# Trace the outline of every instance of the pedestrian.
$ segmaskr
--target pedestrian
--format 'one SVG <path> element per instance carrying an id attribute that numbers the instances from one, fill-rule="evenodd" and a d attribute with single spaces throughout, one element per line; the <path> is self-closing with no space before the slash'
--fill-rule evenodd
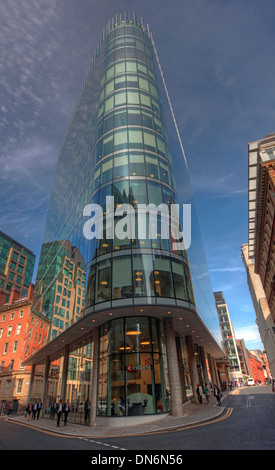
<path id="1" fill-rule="evenodd" d="M 200 384 L 197 384 L 197 388 L 196 390 L 198 398 L 199 403 L 202 404 L 202 400 L 203 392 L 202 388 Z"/>
<path id="2" fill-rule="evenodd" d="M 89 424 L 90 420 L 90 413 L 91 403 L 89 399 L 90 398 L 87 398 L 84 405 L 85 417 L 85 424 Z"/>
<path id="3" fill-rule="evenodd" d="M 42 405 L 41 398 L 38 403 L 37 412 L 37 419 L 39 419 L 40 414 L 42 407 Z"/>
<path id="4" fill-rule="evenodd" d="M 7 415 L 9 419 L 12 413 L 12 406 L 10 403 L 8 409 Z"/>
<path id="5" fill-rule="evenodd" d="M 209 400 L 210 396 L 208 385 L 209 384 L 205 383 L 205 396 L 208 404 L 209 404 Z"/>
<path id="6" fill-rule="evenodd" d="M 32 402 L 30 402 L 27 406 L 26 410 L 27 412 L 27 420 L 30 421 L 30 419 L 32 411 Z"/>
<path id="7" fill-rule="evenodd" d="M 63 408 L 64 414 L 64 424 L 66 427 L 68 414 L 70 411 L 69 400 L 68 399 Z"/>
<path id="8" fill-rule="evenodd" d="M 63 400 L 61 399 L 57 407 L 57 427 L 59 427 L 60 420 L 63 410 Z"/>
<path id="9" fill-rule="evenodd" d="M 216 386 L 218 385 L 214 385 L 214 395 L 216 398 L 217 402 L 217 406 L 220 406 L 221 404 L 221 394 L 220 389 Z"/>
<path id="10" fill-rule="evenodd" d="M 32 410 L 33 416 L 34 421 L 36 416 L 38 406 L 37 401 L 33 404 Z"/>

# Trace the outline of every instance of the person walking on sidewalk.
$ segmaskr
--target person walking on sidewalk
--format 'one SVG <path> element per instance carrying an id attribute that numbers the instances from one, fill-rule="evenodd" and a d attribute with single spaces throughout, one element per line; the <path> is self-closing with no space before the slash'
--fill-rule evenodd
<path id="1" fill-rule="evenodd" d="M 68 399 L 63 408 L 64 414 L 64 424 L 66 427 L 68 414 L 70 411 L 69 400 Z"/>
<path id="2" fill-rule="evenodd" d="M 205 396 L 208 404 L 209 404 L 209 400 L 210 396 L 209 389 L 207 383 L 205 383 Z"/>
<path id="3" fill-rule="evenodd" d="M 39 419 L 40 414 L 42 407 L 42 403 L 40 399 L 38 403 L 37 414 L 37 419 Z"/>
<path id="4" fill-rule="evenodd" d="M 37 401 L 33 404 L 32 410 L 33 416 L 34 421 L 35 419 L 38 407 Z"/>
<path id="5" fill-rule="evenodd" d="M 197 384 L 197 388 L 196 390 L 198 398 L 199 403 L 202 404 L 202 400 L 203 392 L 202 388 L 200 384 Z"/>
<path id="6" fill-rule="evenodd" d="M 32 403 L 30 403 L 32 402 L 28 403 L 27 408 L 26 406 L 27 416 L 27 420 L 30 421 L 32 410 Z"/>
<path id="7" fill-rule="evenodd" d="M 217 402 L 217 406 L 220 406 L 221 404 L 221 394 L 220 389 L 216 386 L 218 385 L 214 385 L 214 395 L 216 398 Z"/>
<path id="8" fill-rule="evenodd" d="M 63 400 L 61 399 L 58 405 L 57 410 L 57 427 L 59 427 L 60 420 L 63 410 Z"/>

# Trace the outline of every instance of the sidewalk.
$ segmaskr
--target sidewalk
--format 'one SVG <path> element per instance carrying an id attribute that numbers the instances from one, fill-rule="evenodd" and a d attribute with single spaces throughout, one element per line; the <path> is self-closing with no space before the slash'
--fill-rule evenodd
<path id="1" fill-rule="evenodd" d="M 186 426 L 202 423 L 220 417 L 226 408 L 222 406 L 217 406 L 215 398 L 211 396 L 209 405 L 204 400 L 203 404 L 188 403 L 183 408 L 183 417 L 176 418 L 169 415 L 157 421 L 153 421 L 149 423 L 135 425 L 124 427 L 93 427 L 71 423 L 67 422 L 66 428 L 62 422 L 58 428 L 55 419 L 50 419 L 42 418 L 38 420 L 31 420 L 29 422 L 25 416 L 15 416 L 8 419 L 19 424 L 24 424 L 44 431 L 53 432 L 67 436 L 91 438 L 104 438 L 120 436 L 133 435 L 158 432 L 171 430 Z M 224 392 L 222 401 L 227 396 L 228 392 Z"/>

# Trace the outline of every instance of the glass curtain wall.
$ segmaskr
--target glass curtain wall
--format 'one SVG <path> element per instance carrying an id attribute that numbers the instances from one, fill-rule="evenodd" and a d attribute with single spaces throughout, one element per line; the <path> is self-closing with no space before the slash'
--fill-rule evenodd
<path id="1" fill-rule="evenodd" d="M 92 373 L 93 353 L 93 343 L 91 340 L 87 340 L 84 345 L 70 352 L 69 356 L 66 389 L 66 401 L 68 398 L 70 405 L 70 412 L 68 416 L 68 421 L 80 424 L 89 424 L 90 420 L 90 412 L 91 404 L 90 400 L 91 384 Z"/>
<path id="2" fill-rule="evenodd" d="M 161 299 L 170 299 L 175 306 L 177 300 L 189 303 L 190 309 L 195 303 L 189 265 L 186 250 L 173 250 L 170 230 L 167 238 L 161 236 L 161 217 L 158 212 L 152 220 L 155 232 L 153 237 L 148 228 L 148 215 L 140 221 L 136 214 L 133 221 L 134 229 L 129 235 L 125 227 L 125 238 L 108 239 L 105 232 L 106 225 L 104 220 L 102 239 L 87 240 L 83 234 L 83 225 L 87 219 L 83 215 L 83 208 L 90 203 L 99 204 L 106 214 L 106 196 L 113 196 L 115 210 L 121 204 L 126 204 L 134 208 L 139 204 L 167 204 L 168 210 L 177 200 L 175 180 L 156 73 L 153 47 L 148 32 L 134 20 L 123 20 L 119 15 L 114 23 L 104 32 L 60 150 L 38 271 L 36 287 L 35 306 L 43 299 L 43 309 L 51 318 L 58 307 L 53 294 L 62 264 L 61 260 L 63 252 L 69 241 L 72 247 L 71 259 L 77 249 L 86 264 L 86 288 L 85 305 L 80 305 L 80 312 L 70 313 L 70 318 L 77 319 L 87 308 L 103 304 L 114 306 L 146 302 L 161 303 Z M 115 227 L 122 217 L 116 216 Z"/>
<path id="3" fill-rule="evenodd" d="M 164 334 L 162 324 L 159 320 L 153 318 L 139 317 L 126 317 L 103 324 L 100 331 L 100 351 L 98 397 L 98 405 L 97 414 L 101 416 L 135 416 L 166 412 L 170 410 L 170 396 L 168 380 L 167 364 L 164 341 Z"/>

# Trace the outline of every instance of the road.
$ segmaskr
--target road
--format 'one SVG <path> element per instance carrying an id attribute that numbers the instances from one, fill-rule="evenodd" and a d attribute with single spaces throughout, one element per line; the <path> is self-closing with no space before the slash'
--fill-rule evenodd
<path id="1" fill-rule="evenodd" d="M 70 437 L 61 437 L 54 432 L 35 430 L 4 419 L 0 419 L 0 450 L 81 450 L 107 452 L 117 451 L 115 455 L 121 455 L 125 450 L 146 451 L 174 451 L 197 450 L 275 450 L 275 428 L 274 424 L 275 406 L 275 395 L 269 386 L 257 386 L 239 389 L 236 394 L 229 395 L 224 399 L 222 404 L 227 407 L 225 413 L 220 417 L 206 424 L 184 427 L 175 431 L 165 431 L 147 435 L 118 436 L 110 438 L 89 439 Z"/>

